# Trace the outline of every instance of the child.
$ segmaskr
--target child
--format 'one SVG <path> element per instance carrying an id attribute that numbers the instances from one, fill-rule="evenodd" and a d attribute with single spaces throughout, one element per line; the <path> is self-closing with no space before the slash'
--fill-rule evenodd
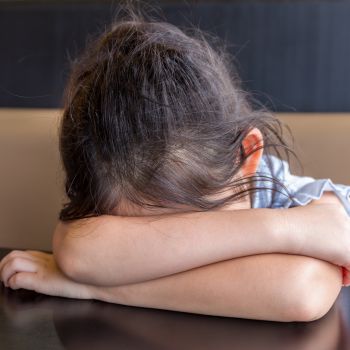
<path id="1" fill-rule="evenodd" d="M 89 45 L 79 60 L 75 62 L 66 91 L 66 100 L 60 131 L 60 150 L 66 175 L 66 191 L 69 201 L 61 210 L 53 241 L 53 255 L 35 251 L 13 251 L 0 262 L 0 274 L 3 282 L 12 289 L 24 288 L 47 294 L 74 298 L 95 299 L 122 304 L 215 315 L 282 321 L 307 321 L 319 318 L 330 309 L 343 284 L 349 284 L 350 248 L 350 221 L 344 208 L 350 213 L 349 187 L 334 184 L 330 181 L 290 175 L 287 161 L 283 161 L 279 149 L 287 150 L 280 122 L 267 111 L 253 107 L 244 91 L 225 51 L 213 49 L 201 33 L 189 35 L 169 23 L 151 21 L 130 10 L 127 15 Z"/>

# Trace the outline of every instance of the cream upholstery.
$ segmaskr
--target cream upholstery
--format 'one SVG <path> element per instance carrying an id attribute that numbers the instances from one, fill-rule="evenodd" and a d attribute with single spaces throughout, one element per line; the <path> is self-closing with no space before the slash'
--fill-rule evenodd
<path id="1" fill-rule="evenodd" d="M 63 173 L 60 164 L 57 141 L 57 133 L 60 110 L 10 109 L 0 109 L 0 159 L 1 163 L 0 184 L 0 246 L 7 247 L 29 249 L 51 249 L 51 236 L 56 223 L 58 212 L 65 198 L 63 188 Z M 350 151 L 350 115 L 326 115 L 293 114 L 289 115 L 280 115 L 281 119 L 289 124 L 294 134 L 298 146 L 297 150 L 305 166 L 305 174 L 317 177 L 331 177 L 335 182 L 350 184 L 350 159 L 347 155 Z"/>
<path id="2" fill-rule="evenodd" d="M 51 249 L 51 235 L 56 222 L 56 217 L 63 198 L 61 194 L 64 190 L 60 187 L 61 173 L 57 144 L 58 110 L 19 110 L 1 109 L 0 114 L 0 159 L 1 163 L 0 184 L 0 246 L 7 247 L 45 249 Z"/>
<path id="3" fill-rule="evenodd" d="M 330 178 L 336 183 L 340 183 L 350 185 L 350 114 L 312 114 L 283 114 L 279 115 L 280 119 L 290 127 L 295 139 L 295 150 L 304 167 L 304 174 L 318 178 Z"/>

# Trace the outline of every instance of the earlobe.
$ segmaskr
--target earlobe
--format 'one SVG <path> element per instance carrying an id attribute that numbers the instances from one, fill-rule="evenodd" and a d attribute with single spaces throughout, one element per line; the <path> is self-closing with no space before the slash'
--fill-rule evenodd
<path id="1" fill-rule="evenodd" d="M 255 174 L 258 168 L 263 152 L 263 145 L 264 147 L 263 137 L 261 131 L 257 128 L 253 128 L 246 136 L 242 142 L 245 154 L 247 157 L 241 169 L 243 176 L 247 176 Z"/>

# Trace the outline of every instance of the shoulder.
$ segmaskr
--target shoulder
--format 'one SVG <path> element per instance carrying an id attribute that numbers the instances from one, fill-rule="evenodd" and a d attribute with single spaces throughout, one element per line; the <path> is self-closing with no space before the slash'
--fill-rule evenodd
<path id="1" fill-rule="evenodd" d="M 259 179 L 256 184 L 258 188 L 263 188 L 255 193 L 252 200 L 252 208 L 262 207 L 281 208 L 287 208 L 295 206 L 307 205 L 313 200 L 318 200 L 323 196 L 326 191 L 332 191 L 337 196 L 344 206 L 350 216 L 350 186 L 339 184 L 334 184 L 331 179 L 318 179 L 308 176 L 299 176 L 291 174 L 288 162 L 272 155 L 264 155 L 261 160 L 257 173 Z M 276 181 L 267 180 L 268 176 Z M 265 189 L 266 187 L 271 189 Z"/>
<path id="2" fill-rule="evenodd" d="M 301 180 L 303 181 L 296 184 L 296 179 L 291 175 L 288 162 L 273 155 L 264 154 L 261 159 L 256 175 L 257 175 L 257 180 L 255 183 L 256 190 L 252 199 L 252 208 L 266 207 L 277 208 L 286 207 L 288 199 L 290 198 L 291 192 L 294 192 L 295 188 L 305 184 L 308 180 L 313 181 L 314 179 L 310 178 Z"/>

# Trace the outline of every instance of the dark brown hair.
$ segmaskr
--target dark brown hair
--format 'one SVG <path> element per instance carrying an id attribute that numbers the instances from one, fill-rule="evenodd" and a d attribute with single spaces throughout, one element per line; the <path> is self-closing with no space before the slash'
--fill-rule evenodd
<path id="1" fill-rule="evenodd" d="M 255 186 L 258 174 L 238 179 L 237 173 L 248 156 L 242 146 L 242 141 L 250 130 L 255 127 L 262 132 L 264 139 L 264 153 L 280 153 L 277 148 L 288 149 L 282 137 L 282 125 L 274 116 L 263 108 L 254 106 L 248 94 L 242 89 L 230 55 L 225 50 L 218 39 L 195 28 L 182 30 L 172 24 L 148 18 L 137 10 L 120 12 L 109 28 L 89 43 L 81 56 L 74 61 L 70 77 L 65 92 L 64 110 L 60 128 L 60 152 L 66 176 L 65 187 L 69 202 L 65 204 L 59 215 L 61 221 L 108 214 L 123 199 L 144 207 L 175 207 L 180 204 L 202 211 L 217 208 L 263 188 Z M 230 186 L 235 193 L 220 199 L 208 199 L 211 195 L 219 193 Z M 278 183 L 272 176 L 268 181 Z"/>

